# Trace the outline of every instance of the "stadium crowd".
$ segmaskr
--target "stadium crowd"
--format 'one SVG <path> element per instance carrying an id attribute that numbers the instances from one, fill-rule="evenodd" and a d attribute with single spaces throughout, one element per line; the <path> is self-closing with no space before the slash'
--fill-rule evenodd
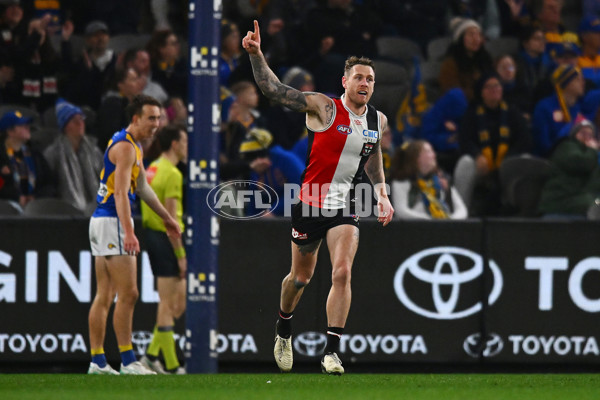
<path id="1" fill-rule="evenodd" d="M 565 1 L 561 0 L 223 0 L 219 73 L 222 126 L 220 160 L 221 180 L 254 179 L 279 190 L 286 182 L 299 184 L 309 145 L 303 115 L 269 103 L 256 88 L 248 56 L 241 48 L 241 33 L 251 29 L 254 18 L 264 27 L 262 48 L 270 66 L 283 83 L 302 91 L 315 91 L 339 97 L 344 61 L 348 55 L 368 56 L 375 61 L 376 83 L 372 104 L 387 115 L 391 126 L 381 139 L 386 173 L 397 217 L 434 219 L 497 216 L 593 218 L 596 199 L 600 197 L 597 128 L 600 118 L 600 0 Z M 41 2 L 30 0 L 0 0 L 0 197 L 25 210 L 37 198 L 58 197 L 84 215 L 90 215 L 94 205 L 102 156 L 111 135 L 127 125 L 125 106 L 140 92 L 154 97 L 163 104 L 161 127 L 187 123 L 187 0 L 106 0 Z M 161 153 L 158 143 L 143 143 L 148 164 Z"/>

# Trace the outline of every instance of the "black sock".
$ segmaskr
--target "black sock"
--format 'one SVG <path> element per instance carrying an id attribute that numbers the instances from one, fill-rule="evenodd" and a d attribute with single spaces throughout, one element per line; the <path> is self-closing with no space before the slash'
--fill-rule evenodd
<path id="1" fill-rule="evenodd" d="M 291 336 L 291 320 L 293 316 L 293 312 L 291 313 L 286 313 L 280 310 L 279 313 L 279 318 L 276 326 L 277 334 L 281 337 L 286 339 Z"/>
<path id="2" fill-rule="evenodd" d="M 337 353 L 339 350 L 339 346 L 340 340 L 344 330 L 344 328 L 338 327 L 328 327 L 327 332 L 327 346 L 325 350 L 325 354 L 332 353 Z"/>

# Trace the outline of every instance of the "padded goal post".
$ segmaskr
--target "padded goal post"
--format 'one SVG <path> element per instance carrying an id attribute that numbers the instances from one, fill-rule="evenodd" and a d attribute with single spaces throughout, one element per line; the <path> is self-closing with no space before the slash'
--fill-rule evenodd
<path id="1" fill-rule="evenodd" d="M 219 223 L 216 215 L 211 212 L 206 200 L 209 191 L 218 184 L 218 148 L 220 124 L 220 115 L 218 69 L 220 41 L 220 27 L 222 7 L 222 0 L 191 0 L 189 4 L 189 52 L 188 127 L 189 143 L 187 199 L 186 243 L 188 259 L 186 328 L 186 339 L 185 354 L 188 373 L 217 373 L 217 302 Z"/>

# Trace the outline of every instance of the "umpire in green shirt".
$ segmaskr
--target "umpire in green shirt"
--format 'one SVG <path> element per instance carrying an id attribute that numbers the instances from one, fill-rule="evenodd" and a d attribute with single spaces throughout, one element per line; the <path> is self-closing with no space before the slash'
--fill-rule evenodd
<path id="1" fill-rule="evenodd" d="M 157 280 L 157 286 L 160 299 L 158 304 L 156 325 L 153 334 L 153 338 L 144 357 L 140 361 L 146 366 L 160 374 L 182 374 L 186 371 L 179 363 L 176 352 L 176 347 L 173 333 L 175 320 L 183 314 L 186 304 L 186 277 L 187 263 L 185 250 L 181 238 L 174 239 L 167 236 L 162 219 L 152 211 L 148 205 L 142 202 L 142 219 L 146 245 L 153 273 Z M 179 222 L 182 232 L 184 228 L 182 218 L 183 177 L 177 166 L 178 162 L 187 161 L 188 139 L 185 127 L 170 125 L 160 130 L 157 137 L 162 153 L 147 169 L 147 180 L 168 212 Z M 162 352 L 165 363 L 164 367 L 159 358 L 159 352 Z"/>

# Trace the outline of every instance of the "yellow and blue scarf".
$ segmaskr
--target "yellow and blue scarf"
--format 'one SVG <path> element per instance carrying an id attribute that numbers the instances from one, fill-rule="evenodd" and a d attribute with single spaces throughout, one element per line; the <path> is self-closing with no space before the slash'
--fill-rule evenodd
<path id="1" fill-rule="evenodd" d="M 425 208 L 430 216 L 435 219 L 448 219 L 450 216 L 450 211 L 448 206 L 441 198 L 442 190 L 439 178 L 436 174 L 428 178 L 417 178 L 416 183 L 420 191 L 422 199 L 425 205 Z"/>
<path id="2" fill-rule="evenodd" d="M 489 131 L 486 129 L 485 118 L 485 109 L 483 105 L 479 105 L 477 109 L 478 128 L 479 142 L 482 147 L 481 151 L 487 161 L 490 172 L 499 168 L 509 149 L 510 135 L 510 129 L 508 123 L 508 105 L 503 100 L 500 105 L 501 113 L 500 126 L 499 131 L 500 135 L 499 142 L 496 152 L 496 156 L 494 159 L 494 152 L 491 146 L 491 139 Z"/>

